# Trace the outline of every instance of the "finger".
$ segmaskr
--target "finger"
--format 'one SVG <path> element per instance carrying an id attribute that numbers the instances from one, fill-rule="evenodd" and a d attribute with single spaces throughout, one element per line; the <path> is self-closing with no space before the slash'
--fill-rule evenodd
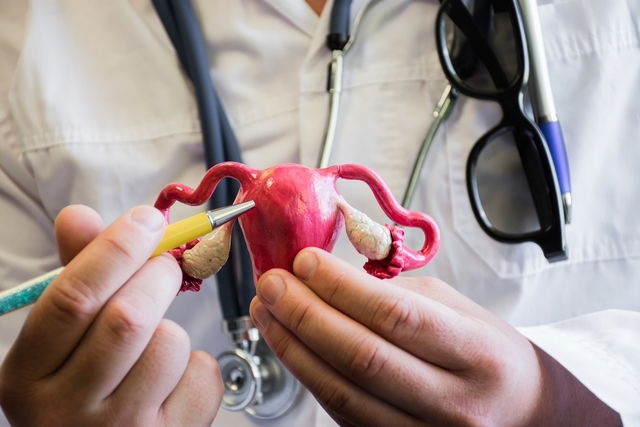
<path id="1" fill-rule="evenodd" d="M 415 418 L 382 400 L 370 394 L 347 379 L 309 349 L 295 336 L 275 319 L 257 297 L 253 299 L 250 309 L 251 316 L 269 346 L 289 369 L 306 387 L 336 421 L 341 422 L 347 420 L 353 425 L 382 426 L 404 425 L 409 426 L 419 424 Z"/>
<path id="2" fill-rule="evenodd" d="M 57 369 L 73 350 L 107 300 L 142 266 L 162 237 L 165 222 L 159 211 L 149 206 L 141 206 L 130 210 L 119 218 L 77 255 L 45 291 L 33 308 L 6 360 L 10 368 L 34 380 L 44 377 Z"/>
<path id="3" fill-rule="evenodd" d="M 426 399 L 431 404 L 439 401 L 449 390 L 453 390 L 457 383 L 456 378 L 438 367 L 428 364 L 399 348 L 372 332 L 364 326 L 328 305 L 296 278 L 284 270 L 272 270 L 262 275 L 257 287 L 257 296 L 279 322 L 312 351 L 343 375 L 380 398 L 416 416 L 422 416 L 422 408 Z"/>
<path id="4" fill-rule="evenodd" d="M 153 411 L 153 413 L 157 413 L 162 404 L 176 387 L 186 370 L 190 356 L 190 341 L 188 335 L 180 326 L 164 318 L 160 323 L 146 349 L 126 377 L 107 400 L 109 405 L 116 410 L 129 413 Z"/>
<path id="5" fill-rule="evenodd" d="M 168 255 L 162 255 L 151 259 L 108 301 L 79 345 L 60 371 L 56 373 L 62 384 L 83 384 L 75 389 L 86 397 L 102 400 L 112 393 L 139 358 L 149 343 L 168 307 L 180 288 L 181 272 L 174 258 Z"/>
<path id="6" fill-rule="evenodd" d="M 310 248 L 300 252 L 294 261 L 294 272 L 303 280 L 306 285 L 329 305 L 370 329 L 395 345 L 424 360 L 446 369 L 457 370 L 471 368 L 477 365 L 483 356 L 483 351 L 492 345 L 483 323 L 463 315 L 448 306 L 405 289 L 372 277 L 335 257 L 323 251 Z"/>
<path id="7" fill-rule="evenodd" d="M 99 214 L 89 207 L 81 205 L 70 205 L 61 210 L 56 219 L 54 225 L 55 234 L 58 245 L 60 261 L 65 266 L 75 256 L 105 228 L 103 221 Z"/>
<path id="8" fill-rule="evenodd" d="M 467 297 L 445 282 L 435 277 L 402 277 L 386 282 L 436 301 L 455 310 L 461 314 L 471 316 L 491 323 L 496 318 L 480 305 Z"/>
<path id="9" fill-rule="evenodd" d="M 185 371 L 177 386 L 164 403 L 160 413 L 165 425 L 176 426 L 210 426 L 219 408 L 223 393 L 223 385 L 219 366 L 216 360 L 206 352 L 200 351 L 193 351 L 190 356 L 189 362 Z"/>
<path id="10" fill-rule="evenodd" d="M 422 277 L 402 277 L 393 279 L 385 282 L 394 286 L 399 287 L 411 292 L 438 302 L 443 305 L 452 309 L 464 317 L 476 319 L 482 323 L 483 330 L 485 325 L 489 325 L 502 331 L 505 336 L 515 337 L 519 334 L 511 325 L 499 318 L 479 304 L 469 298 L 447 283 L 437 278 L 433 277 L 424 276 Z M 480 335 L 477 338 L 484 340 Z"/>

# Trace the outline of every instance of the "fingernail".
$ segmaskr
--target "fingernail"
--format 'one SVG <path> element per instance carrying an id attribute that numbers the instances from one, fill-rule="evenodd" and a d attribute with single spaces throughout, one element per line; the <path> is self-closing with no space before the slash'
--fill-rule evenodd
<path id="1" fill-rule="evenodd" d="M 259 329 L 263 329 L 267 327 L 272 320 L 272 316 L 265 306 L 260 303 L 256 303 L 252 311 L 252 317 L 255 324 Z"/>
<path id="2" fill-rule="evenodd" d="M 156 209 L 150 206 L 146 206 L 145 205 L 134 207 L 131 211 L 131 219 L 137 224 L 145 228 L 151 232 L 155 232 L 162 228 L 164 223 L 164 219 L 161 213 Z"/>
<path id="3" fill-rule="evenodd" d="M 270 274 L 263 279 L 257 288 L 257 292 L 260 297 L 267 303 L 270 305 L 274 305 L 284 292 L 285 288 L 284 282 L 280 276 L 276 274 Z"/>
<path id="4" fill-rule="evenodd" d="M 308 279 L 313 275 L 316 269 L 318 261 L 316 255 L 312 252 L 308 250 L 303 250 L 295 257 L 293 268 L 296 276 L 303 280 Z"/>

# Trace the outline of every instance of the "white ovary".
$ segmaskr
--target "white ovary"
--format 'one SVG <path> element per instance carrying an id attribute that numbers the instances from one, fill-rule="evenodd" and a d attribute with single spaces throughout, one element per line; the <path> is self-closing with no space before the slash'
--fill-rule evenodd
<path id="1" fill-rule="evenodd" d="M 204 279 L 218 272 L 228 259 L 230 247 L 231 234 L 233 221 L 215 229 L 211 232 L 203 237 L 198 244 L 183 253 L 183 270 L 189 275 L 198 279 Z"/>
<path id="2" fill-rule="evenodd" d="M 387 257 L 391 249 L 392 239 L 389 229 L 382 225 L 374 221 L 365 214 L 352 207 L 346 201 L 342 200 L 337 204 L 345 218 L 346 231 L 349 239 L 357 251 L 371 260 L 381 260 Z"/>

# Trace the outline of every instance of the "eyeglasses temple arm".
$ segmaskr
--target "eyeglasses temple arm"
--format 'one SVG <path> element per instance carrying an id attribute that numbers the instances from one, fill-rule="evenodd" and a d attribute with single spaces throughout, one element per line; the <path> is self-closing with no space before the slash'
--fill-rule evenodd
<path id="1" fill-rule="evenodd" d="M 482 33 L 473 16 L 466 7 L 460 0 L 451 0 L 452 7 L 448 14 L 451 19 L 466 36 L 466 41 L 472 46 L 475 53 L 485 65 L 496 87 L 506 87 L 509 83 L 508 79 L 497 57 L 488 42 L 486 35 Z"/>

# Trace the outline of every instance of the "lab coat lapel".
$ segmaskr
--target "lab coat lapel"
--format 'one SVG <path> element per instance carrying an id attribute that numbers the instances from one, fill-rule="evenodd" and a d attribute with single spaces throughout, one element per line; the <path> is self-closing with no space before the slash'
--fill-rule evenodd
<path id="1" fill-rule="evenodd" d="M 302 31 L 311 36 L 315 33 L 319 18 L 307 4 L 302 0 L 263 0 L 268 4 L 272 6 L 276 11 L 288 19 Z"/>
<path id="2" fill-rule="evenodd" d="M 286 17 L 299 28 L 310 36 L 317 35 L 319 29 L 323 29 L 322 34 L 322 42 L 324 43 L 327 25 L 322 25 L 318 26 L 320 20 L 328 23 L 329 17 L 334 1 L 332 0 L 327 0 L 322 13 L 321 17 L 318 17 L 306 3 L 304 0 L 263 0 L 267 3 L 270 4 L 273 8 Z M 353 0 L 351 8 L 351 25 L 359 11 L 367 4 L 373 0 Z"/>

